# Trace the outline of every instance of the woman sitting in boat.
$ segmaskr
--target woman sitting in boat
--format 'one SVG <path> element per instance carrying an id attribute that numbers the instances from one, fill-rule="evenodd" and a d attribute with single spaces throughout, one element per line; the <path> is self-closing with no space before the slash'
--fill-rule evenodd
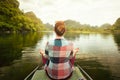
<path id="1" fill-rule="evenodd" d="M 73 44 L 73 43 L 66 40 L 66 38 L 65 40 L 63 36 L 65 32 L 66 31 L 64 22 L 62 21 L 57 21 L 55 24 L 54 30 L 56 34 L 56 38 L 52 41 L 47 42 L 45 50 L 46 51 L 40 50 L 40 54 L 42 55 L 43 62 L 45 65 L 45 70 L 49 78 L 51 78 L 53 80 L 65 80 L 69 78 L 72 74 L 74 68 L 72 67 L 74 66 L 75 54 L 78 52 L 79 48 L 74 49 Z"/>

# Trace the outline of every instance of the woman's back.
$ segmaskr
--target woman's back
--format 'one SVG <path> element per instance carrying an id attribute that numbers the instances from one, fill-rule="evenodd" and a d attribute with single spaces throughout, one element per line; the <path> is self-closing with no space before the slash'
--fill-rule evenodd
<path id="1" fill-rule="evenodd" d="M 43 59 L 43 63 L 45 63 L 46 64 L 47 59 L 49 62 L 49 64 L 47 63 L 47 67 L 45 68 L 48 74 L 48 76 L 52 78 L 53 79 L 64 79 L 64 80 L 71 75 L 72 71 L 72 67 L 74 64 L 75 56 L 74 56 L 79 49 L 77 49 L 73 50 L 73 44 L 62 38 L 65 32 L 66 31 L 64 22 L 62 21 L 57 21 L 55 24 L 54 30 L 56 34 L 56 39 L 47 43 L 45 51 L 45 54 L 43 50 L 40 50 L 40 54 L 42 54 L 43 58 L 46 58 L 45 61 Z"/>
<path id="2" fill-rule="evenodd" d="M 63 79 L 69 77 L 72 72 L 72 66 L 69 60 L 70 60 L 71 53 L 73 49 L 73 44 L 64 39 L 56 39 L 53 41 L 48 42 L 47 47 L 46 45 L 46 49 L 45 52 L 46 50 L 46 55 L 48 55 L 49 61 L 49 63 L 46 69 L 49 76 L 54 79 Z"/>

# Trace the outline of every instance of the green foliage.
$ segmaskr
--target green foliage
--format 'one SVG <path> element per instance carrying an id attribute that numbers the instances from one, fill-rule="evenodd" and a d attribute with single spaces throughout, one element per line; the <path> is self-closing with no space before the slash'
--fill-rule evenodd
<path id="1" fill-rule="evenodd" d="M 113 25 L 114 29 L 116 30 L 120 30 L 120 19 L 119 17 Z"/>
<path id="2" fill-rule="evenodd" d="M 19 2 L 16 0 L 1 0 L 0 3 L 0 31 L 4 32 L 5 31 L 12 31 L 10 32 L 14 31 L 19 32 L 30 31 L 34 31 L 45 30 L 45 28 L 41 20 L 37 18 L 33 12 L 31 12 L 23 13 L 19 8 Z"/>
<path id="3" fill-rule="evenodd" d="M 34 29 L 36 32 L 37 30 L 46 30 L 46 28 L 44 27 L 44 25 L 40 19 L 37 18 L 36 15 L 33 12 L 27 12 L 27 13 L 25 13 L 25 16 L 30 19 L 30 20 L 29 19 L 30 23 L 29 23 L 31 28 Z M 32 22 L 32 23 L 31 23 Z M 35 27 L 34 26 L 35 26 Z"/>
<path id="4" fill-rule="evenodd" d="M 114 33 L 120 33 L 120 18 L 118 18 L 114 24 L 110 27 L 110 30 Z"/>
<path id="5" fill-rule="evenodd" d="M 111 32 L 111 27 L 113 26 L 108 23 L 106 23 L 104 24 L 99 27 L 99 31 L 104 32 Z"/>

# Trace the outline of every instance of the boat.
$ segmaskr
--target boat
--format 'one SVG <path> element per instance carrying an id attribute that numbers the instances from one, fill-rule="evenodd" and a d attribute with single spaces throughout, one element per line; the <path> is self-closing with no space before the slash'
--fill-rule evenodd
<path id="1" fill-rule="evenodd" d="M 43 70 L 45 69 L 40 69 L 40 66 L 38 66 L 23 80 L 50 80 L 48 76 L 47 76 L 45 71 Z M 73 73 L 71 77 L 70 76 L 69 80 L 93 80 L 82 68 L 78 65 L 74 67 Z"/>

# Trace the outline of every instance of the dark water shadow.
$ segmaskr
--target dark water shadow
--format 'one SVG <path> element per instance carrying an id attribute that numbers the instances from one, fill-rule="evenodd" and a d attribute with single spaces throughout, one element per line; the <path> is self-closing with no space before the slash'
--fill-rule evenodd
<path id="1" fill-rule="evenodd" d="M 120 53 L 120 34 L 113 34 L 114 40 L 117 45 L 119 51 Z"/>
<path id="2" fill-rule="evenodd" d="M 101 63 L 96 60 L 96 58 L 90 59 L 86 59 L 88 58 L 84 59 L 86 58 L 82 59 L 77 59 L 75 63 L 76 64 L 80 65 L 93 79 L 94 80 L 115 80 L 111 77 L 111 73 L 107 66 L 102 65 Z"/>
<path id="3" fill-rule="evenodd" d="M 38 41 L 41 40 L 44 34 L 45 33 L 39 33 L 33 32 L 35 33 L 31 32 L 33 33 L 17 34 L 0 34 L 0 80 L 23 80 L 38 64 L 40 62 L 38 58 L 40 57 L 38 55 L 37 59 L 35 56 L 32 56 L 36 53 L 33 52 L 32 54 L 30 51 L 32 48 L 33 50 L 35 46 Z M 30 49 L 29 52 L 22 52 L 22 51 L 27 48 L 28 50 L 28 48 Z"/>

